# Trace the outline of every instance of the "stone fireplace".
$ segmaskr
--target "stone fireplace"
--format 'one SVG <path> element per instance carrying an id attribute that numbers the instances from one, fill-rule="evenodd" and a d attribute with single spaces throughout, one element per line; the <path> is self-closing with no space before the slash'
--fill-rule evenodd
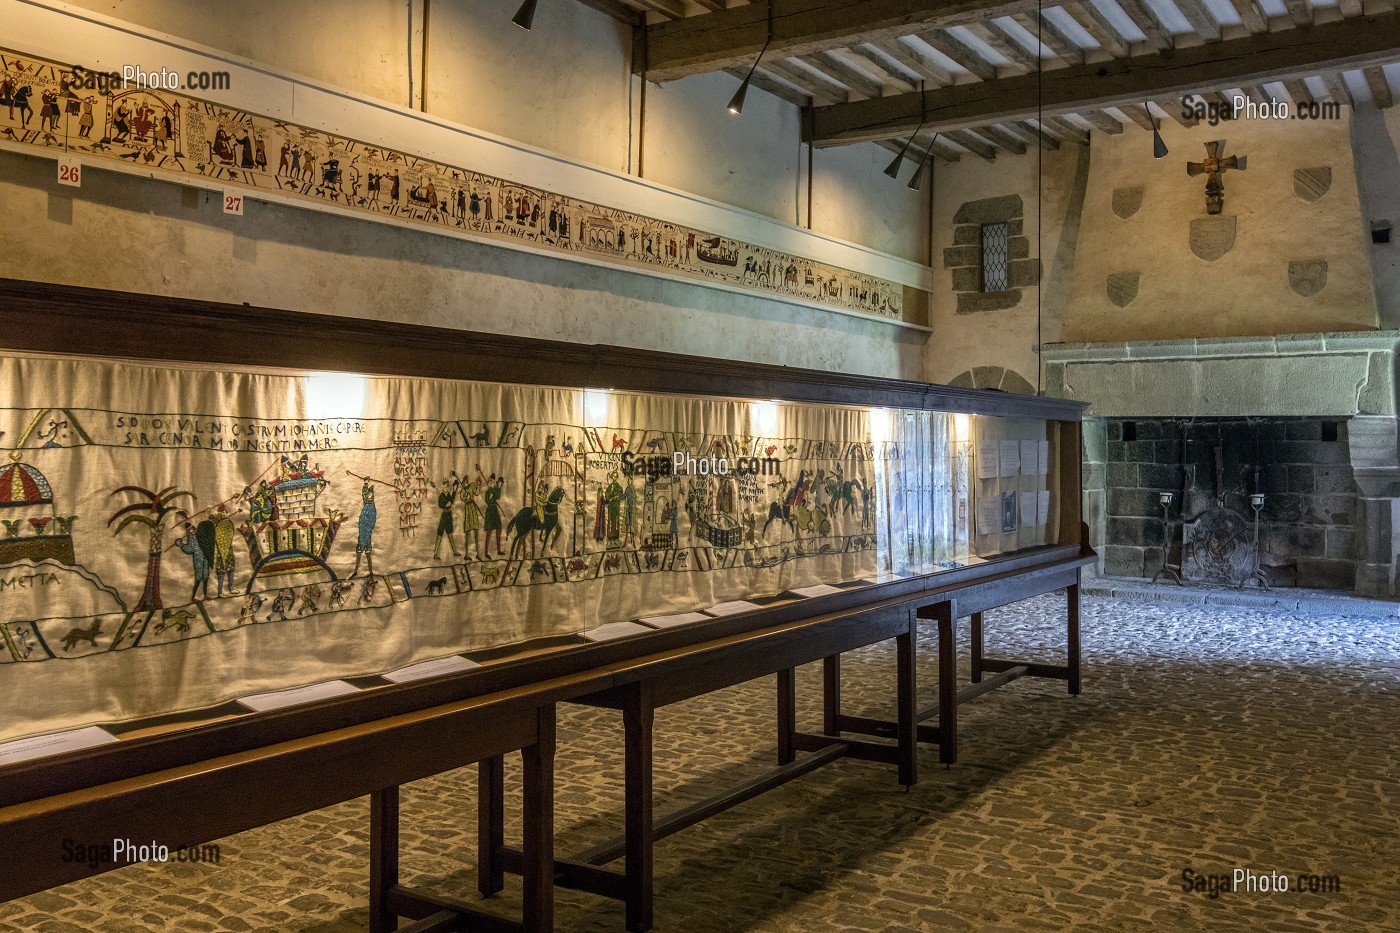
<path id="1" fill-rule="evenodd" d="M 1151 578 L 1169 570 L 1200 582 L 1330 588 L 1381 597 L 1397 596 L 1397 558 L 1400 554 L 1400 454 L 1397 450 L 1395 368 L 1400 332 L 1374 332 L 1051 346 L 1045 348 L 1047 394 L 1090 402 L 1084 452 L 1085 516 L 1105 575 Z M 1255 564 L 1255 494 L 1259 494 L 1257 560 Z M 1164 528 L 1163 496 L 1169 495 Z"/>

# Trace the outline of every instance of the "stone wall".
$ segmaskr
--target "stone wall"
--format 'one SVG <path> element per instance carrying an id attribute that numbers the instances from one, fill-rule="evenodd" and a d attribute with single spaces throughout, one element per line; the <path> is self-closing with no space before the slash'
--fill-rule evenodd
<path id="1" fill-rule="evenodd" d="M 1358 490 L 1352 470 L 1347 421 L 1339 419 L 1107 419 L 1106 467 L 1107 507 L 1104 570 L 1114 576 L 1151 577 L 1162 568 L 1164 540 L 1160 494 L 1173 493 L 1169 517 L 1189 522 L 1217 504 L 1217 447 L 1222 455 L 1219 471 L 1224 506 L 1241 514 L 1252 527 L 1253 512 L 1247 497 L 1256 490 L 1266 496 L 1260 516 L 1261 567 L 1271 585 L 1352 590 L 1356 582 L 1358 553 L 1356 525 Z M 1170 563 L 1181 564 L 1181 533 L 1173 534 Z"/>

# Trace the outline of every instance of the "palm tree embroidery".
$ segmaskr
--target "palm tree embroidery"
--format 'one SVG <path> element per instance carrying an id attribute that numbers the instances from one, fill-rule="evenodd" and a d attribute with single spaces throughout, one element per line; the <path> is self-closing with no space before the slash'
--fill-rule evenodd
<path id="1" fill-rule="evenodd" d="M 109 527 L 120 519 L 114 531 L 114 537 L 134 522 L 149 528 L 148 562 L 145 585 L 140 601 L 133 611 L 138 612 L 163 609 L 160 591 L 160 571 L 166 518 L 176 510 L 172 504 L 176 499 L 187 498 L 193 503 L 197 498 L 193 493 L 170 486 L 156 492 L 137 486 L 124 486 L 112 491 L 113 496 L 123 493 L 137 493 L 142 499 L 121 508 L 108 519 Z"/>

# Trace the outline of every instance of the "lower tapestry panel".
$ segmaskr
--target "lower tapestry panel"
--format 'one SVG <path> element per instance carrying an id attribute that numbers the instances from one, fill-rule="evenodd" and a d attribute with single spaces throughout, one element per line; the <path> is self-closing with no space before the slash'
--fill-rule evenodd
<path id="1" fill-rule="evenodd" d="M 958 534 L 940 522 L 955 512 L 942 414 L 435 380 L 217 369 L 16 354 L 0 360 L 0 709 L 0 739 L 205 707 L 242 695 L 335 677 L 374 674 L 422 659 L 583 631 L 603 623 L 682 611 L 807 585 L 869 579 L 882 572 L 931 569 Z"/>

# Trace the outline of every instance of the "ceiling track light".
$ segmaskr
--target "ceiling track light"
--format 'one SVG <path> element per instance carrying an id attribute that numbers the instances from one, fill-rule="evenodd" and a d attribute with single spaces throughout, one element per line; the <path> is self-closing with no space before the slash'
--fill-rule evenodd
<path id="1" fill-rule="evenodd" d="M 936 132 L 918 165 L 915 173 L 911 178 L 907 186 L 910 190 L 919 190 L 922 188 L 924 172 L 926 167 L 931 161 L 933 157 L 933 145 L 939 136 Z"/>
<path id="2" fill-rule="evenodd" d="M 895 157 L 884 170 L 884 174 L 891 178 L 896 178 L 906 155 L 915 138 L 926 122 L 925 93 L 925 84 L 922 80 L 920 84 L 921 104 L 921 117 L 919 125 L 914 132 L 898 151 Z"/>
<path id="3" fill-rule="evenodd" d="M 733 115 L 741 115 L 746 96 L 754 73 L 773 38 L 772 19 L 772 0 L 769 0 L 767 11 L 768 28 L 765 42 L 754 62 L 727 106 L 728 112 Z"/>
<path id="4" fill-rule="evenodd" d="M 538 0 L 524 0 L 512 20 L 514 24 L 527 31 L 531 31 L 534 16 Z"/>

